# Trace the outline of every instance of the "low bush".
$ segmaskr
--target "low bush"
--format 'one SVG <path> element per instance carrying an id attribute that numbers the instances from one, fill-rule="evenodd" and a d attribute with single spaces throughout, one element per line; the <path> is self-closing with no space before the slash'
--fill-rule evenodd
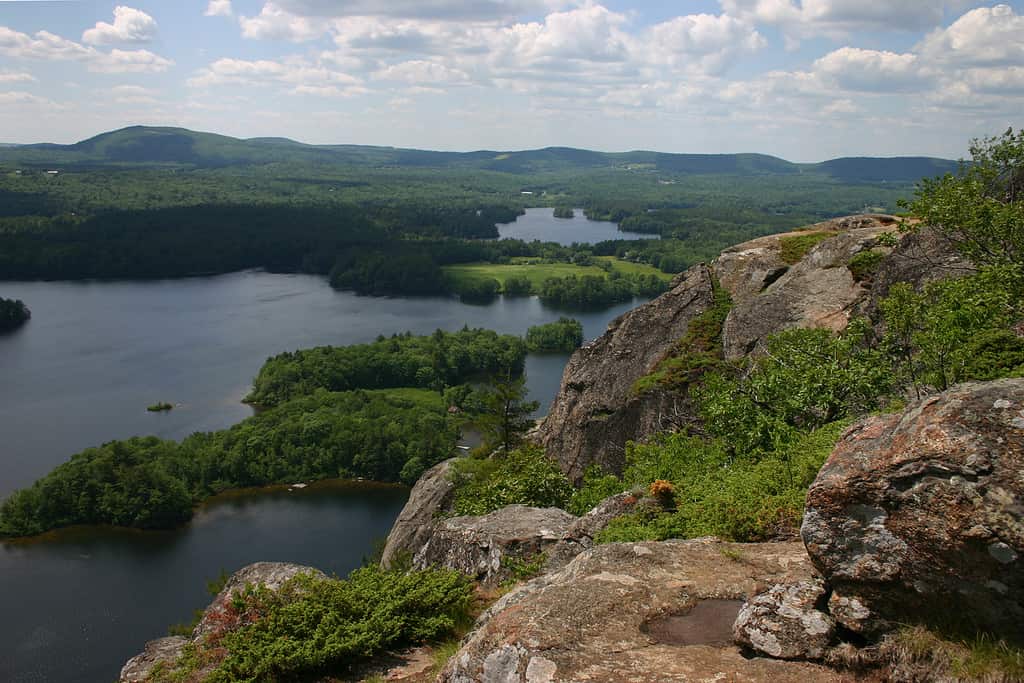
<path id="1" fill-rule="evenodd" d="M 518 504 L 536 507 L 552 507 L 567 508 L 573 493 L 572 485 L 554 462 L 546 457 L 542 449 L 533 445 L 526 445 L 505 455 L 489 459 L 466 458 L 456 461 L 454 475 L 457 487 L 453 509 L 456 515 L 483 515 L 509 505 Z"/>

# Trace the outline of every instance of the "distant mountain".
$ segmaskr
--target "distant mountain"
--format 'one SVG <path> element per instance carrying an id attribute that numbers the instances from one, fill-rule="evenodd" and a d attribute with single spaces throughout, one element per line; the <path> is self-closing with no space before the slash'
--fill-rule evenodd
<path id="1" fill-rule="evenodd" d="M 845 181 L 905 181 L 913 182 L 925 177 L 930 177 L 957 171 L 958 162 L 927 157 L 895 157 L 891 158 L 845 157 L 827 161 L 813 166 L 816 170 Z"/>
<path id="2" fill-rule="evenodd" d="M 785 175 L 812 173 L 827 175 L 846 182 L 911 182 L 957 169 L 954 161 L 921 157 L 871 158 L 840 158 L 817 164 L 796 164 L 777 157 L 758 154 L 672 154 L 644 151 L 609 153 L 561 147 L 505 152 L 483 150 L 464 153 L 352 145 L 309 145 L 285 138 L 264 137 L 247 140 L 178 128 L 135 126 L 98 135 L 71 145 L 41 144 L 0 147 L 0 162 L 36 167 L 82 168 L 95 167 L 168 167 L 209 168 L 280 163 L 383 167 L 458 168 L 520 174 L 606 169 L 626 169 L 670 175 Z"/>

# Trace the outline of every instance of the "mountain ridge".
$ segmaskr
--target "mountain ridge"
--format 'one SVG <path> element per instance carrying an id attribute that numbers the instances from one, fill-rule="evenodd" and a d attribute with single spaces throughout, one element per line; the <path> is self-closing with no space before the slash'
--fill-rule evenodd
<path id="1" fill-rule="evenodd" d="M 603 169 L 653 172 L 671 176 L 702 175 L 795 175 L 805 173 L 826 175 L 841 179 L 873 182 L 910 181 L 957 170 L 956 161 L 929 157 L 843 157 L 810 164 L 796 163 L 771 155 L 752 153 L 720 154 L 690 154 L 637 150 L 622 152 L 606 152 L 558 146 L 527 150 L 476 150 L 464 152 L 441 151 L 367 145 L 314 145 L 280 137 L 240 138 L 176 127 L 158 127 L 137 125 L 102 133 L 69 145 L 41 143 L 0 147 L 0 162 L 37 166 L 177 166 L 208 168 L 285 163 L 309 163 L 344 166 L 397 167 L 471 169 L 514 174 Z"/>

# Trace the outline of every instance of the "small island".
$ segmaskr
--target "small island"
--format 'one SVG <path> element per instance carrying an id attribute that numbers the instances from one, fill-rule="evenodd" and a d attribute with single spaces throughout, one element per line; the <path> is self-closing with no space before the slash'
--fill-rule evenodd
<path id="1" fill-rule="evenodd" d="M 562 352 L 571 353 L 581 346 L 583 342 L 583 327 L 579 321 L 571 318 L 561 317 L 559 321 L 530 327 L 526 337 L 526 342 L 528 350 L 535 353 L 558 353 Z"/>
<path id="2" fill-rule="evenodd" d="M 561 206 L 555 208 L 553 214 L 554 218 L 571 219 L 575 217 L 575 210 L 571 207 L 567 207 Z"/>
<path id="3" fill-rule="evenodd" d="M 0 332 L 4 332 L 11 331 L 18 328 L 25 323 L 31 318 L 31 312 L 21 300 L 12 300 L 0 298 Z"/>
<path id="4" fill-rule="evenodd" d="M 154 404 L 147 407 L 147 411 L 152 412 L 163 412 L 170 411 L 174 408 L 173 404 L 165 402 L 161 402 Z"/>

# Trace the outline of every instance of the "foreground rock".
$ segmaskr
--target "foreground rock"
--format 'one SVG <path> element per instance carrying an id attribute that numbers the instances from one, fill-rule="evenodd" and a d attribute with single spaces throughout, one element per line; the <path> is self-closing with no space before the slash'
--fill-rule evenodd
<path id="1" fill-rule="evenodd" d="M 531 562 L 562 539 L 577 518 L 562 510 L 554 508 L 535 508 L 518 505 L 512 505 L 483 516 L 464 516 L 440 520 L 432 529 L 427 540 L 413 557 L 413 566 L 418 569 L 439 567 L 456 570 L 484 583 L 497 583 L 512 577 L 509 561 Z"/>
<path id="2" fill-rule="evenodd" d="M 410 558 L 423 546 L 430 534 L 439 516 L 448 510 L 453 498 L 455 486 L 450 476 L 455 459 L 450 459 L 436 465 L 425 472 L 416 483 L 411 492 L 409 498 L 388 535 L 381 559 L 381 565 L 386 569 L 402 557 Z"/>
<path id="3" fill-rule="evenodd" d="M 736 641 L 752 649 L 775 658 L 788 659 L 821 659 L 832 642 L 835 632 L 835 623 L 831 616 L 819 609 L 827 596 L 824 582 L 819 578 L 794 584 L 779 584 L 749 600 L 741 610 L 733 628 Z"/>
<path id="4" fill-rule="evenodd" d="M 732 627 L 744 599 L 777 584 L 811 580 L 813 571 L 803 548 L 797 543 L 757 544 L 726 544 L 709 538 L 687 541 L 602 545 L 583 553 L 561 570 L 547 574 L 506 595 L 480 618 L 476 628 L 437 679 L 444 683 L 543 683 L 581 681 L 627 681 L 639 683 L 662 683 L 676 681 L 766 681 L 804 683 L 841 680 L 833 671 L 817 665 L 760 658 L 746 659 L 732 640 Z"/>
<path id="5" fill-rule="evenodd" d="M 221 633 L 238 628 L 231 604 L 233 594 L 251 584 L 264 586 L 271 590 L 278 590 L 284 582 L 300 573 L 311 573 L 321 576 L 326 576 L 315 568 L 287 563 L 261 562 L 247 566 L 232 575 L 204 613 L 190 638 L 179 637 L 165 638 L 147 643 L 144 652 L 130 659 L 121 670 L 119 681 L 123 683 L 136 683 L 148 680 L 154 668 L 160 665 L 171 667 L 189 643 L 196 642 L 215 632 Z"/>
<path id="6" fill-rule="evenodd" d="M 828 608 L 837 621 L 853 631 L 870 634 L 884 630 L 891 622 L 936 621 L 947 625 L 951 614 L 960 628 L 985 630 L 1018 643 L 1024 640 L 1024 378 L 964 384 L 909 407 L 901 414 L 873 417 L 858 423 L 844 435 L 809 491 L 802 535 L 812 559 L 833 589 Z"/>

